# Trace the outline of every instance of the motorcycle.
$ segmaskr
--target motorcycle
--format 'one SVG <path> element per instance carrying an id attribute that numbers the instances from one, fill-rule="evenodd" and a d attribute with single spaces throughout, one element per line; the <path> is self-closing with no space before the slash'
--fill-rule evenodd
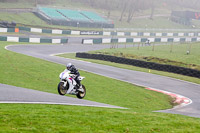
<path id="1" fill-rule="evenodd" d="M 59 84 L 58 85 L 58 93 L 61 95 L 69 94 L 74 95 L 78 96 L 76 97 L 80 99 L 81 99 L 85 97 L 86 93 L 86 89 L 84 85 L 79 86 L 79 88 L 75 88 L 77 83 L 76 82 L 74 79 L 75 77 L 75 75 L 70 73 L 70 71 L 68 71 L 67 69 L 65 70 L 62 72 L 61 72 L 59 76 L 60 80 Z M 79 76 L 78 78 L 81 82 L 85 77 Z"/>

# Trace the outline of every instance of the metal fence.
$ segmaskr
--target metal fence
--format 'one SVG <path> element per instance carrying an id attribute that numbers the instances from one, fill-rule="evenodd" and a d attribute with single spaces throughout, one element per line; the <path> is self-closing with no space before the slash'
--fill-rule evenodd
<path id="1" fill-rule="evenodd" d="M 150 28 L 152 29 L 146 28 L 104 28 L 103 31 L 110 31 L 114 32 L 121 31 L 133 31 L 136 32 L 134 31 L 143 32 L 200 32 L 200 29 L 164 29 Z"/>

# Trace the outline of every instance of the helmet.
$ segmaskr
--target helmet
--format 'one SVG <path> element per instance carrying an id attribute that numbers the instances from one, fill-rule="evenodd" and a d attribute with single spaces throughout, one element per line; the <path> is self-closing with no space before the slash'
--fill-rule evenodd
<path id="1" fill-rule="evenodd" d="M 71 62 L 70 64 L 69 62 L 66 66 L 66 67 L 69 71 L 72 66 Z"/>

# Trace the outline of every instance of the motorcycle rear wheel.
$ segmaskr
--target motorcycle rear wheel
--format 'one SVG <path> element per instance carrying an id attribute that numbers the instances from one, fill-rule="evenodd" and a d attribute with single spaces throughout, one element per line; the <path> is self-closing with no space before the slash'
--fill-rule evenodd
<path id="1" fill-rule="evenodd" d="M 67 87 L 63 87 L 63 84 L 65 83 L 61 82 L 58 84 L 58 93 L 61 95 L 65 95 L 67 92 Z M 67 85 L 68 85 L 68 84 L 67 83 Z"/>
<path id="2" fill-rule="evenodd" d="M 83 92 L 79 91 L 76 96 L 78 97 L 76 98 L 83 99 L 85 97 L 86 93 L 86 89 L 84 85 L 82 85 L 82 87 L 84 91 Z"/>

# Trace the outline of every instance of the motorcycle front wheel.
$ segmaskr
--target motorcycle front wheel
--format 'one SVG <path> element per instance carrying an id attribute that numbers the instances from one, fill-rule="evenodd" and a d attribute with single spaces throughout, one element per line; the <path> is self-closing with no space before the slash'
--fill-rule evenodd
<path id="1" fill-rule="evenodd" d="M 67 92 L 67 87 L 64 87 L 63 84 L 65 83 L 61 82 L 58 84 L 58 93 L 61 95 L 65 95 Z"/>
<path id="2" fill-rule="evenodd" d="M 86 89 L 84 85 L 82 85 L 83 91 L 84 92 L 79 91 L 76 96 L 77 96 L 77 98 L 81 99 L 85 97 L 86 93 Z"/>

